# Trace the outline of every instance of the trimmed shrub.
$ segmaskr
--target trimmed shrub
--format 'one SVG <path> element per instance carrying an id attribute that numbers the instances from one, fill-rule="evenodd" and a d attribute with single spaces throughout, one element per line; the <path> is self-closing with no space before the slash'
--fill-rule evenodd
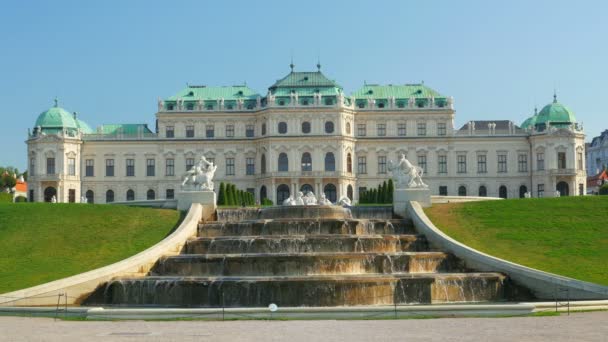
<path id="1" fill-rule="evenodd" d="M 18 203 L 22 203 L 27 202 L 27 198 L 23 196 L 19 196 L 15 198 L 15 202 Z"/>
<path id="2" fill-rule="evenodd" d="M 12 203 L 13 201 L 13 195 L 9 193 L 4 192 L 0 192 L 0 203 Z"/>
<path id="3" fill-rule="evenodd" d="M 608 183 L 606 183 L 600 187 L 599 190 L 599 194 L 602 195 L 608 195 Z"/>
<path id="4" fill-rule="evenodd" d="M 217 201 L 217 205 L 225 205 L 226 200 L 225 198 L 225 194 L 226 190 L 225 185 L 222 181 L 220 184 Z"/>

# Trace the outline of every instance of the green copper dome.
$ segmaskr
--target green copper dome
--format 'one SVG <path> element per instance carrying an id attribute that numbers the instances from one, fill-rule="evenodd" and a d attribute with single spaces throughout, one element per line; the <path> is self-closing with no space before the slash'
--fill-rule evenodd
<path id="1" fill-rule="evenodd" d="M 40 127 L 44 130 L 45 129 L 60 129 L 64 128 L 73 129 L 77 129 L 78 125 L 76 121 L 71 114 L 62 108 L 58 107 L 56 99 L 55 101 L 55 106 L 41 113 L 36 120 L 35 127 Z"/>
<path id="2" fill-rule="evenodd" d="M 534 111 L 534 115 L 526 119 L 520 126 L 523 129 L 529 129 L 535 126 L 538 116 L 537 110 L 535 107 Z"/>
<path id="3" fill-rule="evenodd" d="M 576 119 L 573 112 L 569 109 L 557 101 L 555 94 L 553 102 L 547 105 L 542 109 L 538 115 L 535 125 L 538 125 L 550 123 L 552 125 L 567 124 L 576 123 Z"/>

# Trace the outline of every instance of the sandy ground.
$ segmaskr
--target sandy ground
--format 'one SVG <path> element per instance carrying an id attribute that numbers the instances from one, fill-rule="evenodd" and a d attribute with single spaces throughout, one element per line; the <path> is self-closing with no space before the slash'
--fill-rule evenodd
<path id="1" fill-rule="evenodd" d="M 286 341 L 290 342 L 305 341 L 411 341 L 415 339 L 422 341 L 578 341 L 608 341 L 608 312 L 590 312 L 550 317 L 484 318 L 453 318 L 367 321 L 235 321 L 228 322 L 178 321 L 153 322 L 137 321 L 102 322 L 88 321 L 64 321 L 45 318 L 0 317 L 0 341 Z"/>

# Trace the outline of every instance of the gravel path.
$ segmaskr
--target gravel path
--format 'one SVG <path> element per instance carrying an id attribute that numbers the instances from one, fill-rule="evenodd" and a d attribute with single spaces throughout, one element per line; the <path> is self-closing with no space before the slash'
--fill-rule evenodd
<path id="1" fill-rule="evenodd" d="M 140 321 L 101 322 L 81 321 L 64 321 L 45 318 L 0 317 L 0 341 L 263 341 L 311 342 L 316 341 L 410 341 L 417 339 L 424 341 L 553 341 L 608 341 L 608 312 L 590 312 L 552 317 L 482 318 L 453 318 L 367 321 L 246 321 L 219 322 L 185 321 L 150 322 Z"/>

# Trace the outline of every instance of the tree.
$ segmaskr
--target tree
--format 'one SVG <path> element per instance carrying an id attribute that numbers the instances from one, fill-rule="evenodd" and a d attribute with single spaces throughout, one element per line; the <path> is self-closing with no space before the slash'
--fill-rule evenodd
<path id="1" fill-rule="evenodd" d="M 608 183 L 606 183 L 600 187 L 599 190 L 599 194 L 602 195 L 608 195 Z"/>
<path id="2" fill-rule="evenodd" d="M 384 180 L 381 186 L 381 191 L 382 195 L 381 198 L 380 203 L 388 203 L 388 192 L 386 180 L 385 182 Z"/>
<path id="3" fill-rule="evenodd" d="M 388 185 L 387 184 L 388 199 L 387 203 L 393 203 L 393 199 L 394 187 L 393 180 L 389 178 Z"/>
<path id="4" fill-rule="evenodd" d="M 221 181 L 218 194 L 217 205 L 223 205 L 227 204 L 225 203 L 226 199 L 225 198 L 225 193 L 226 191 L 225 184 L 222 182 Z"/>
<path id="5" fill-rule="evenodd" d="M 232 185 L 229 183 L 227 183 L 225 187 L 226 194 L 225 195 L 225 201 L 224 205 L 229 205 L 227 206 L 234 205 L 234 202 L 232 190 Z"/>

